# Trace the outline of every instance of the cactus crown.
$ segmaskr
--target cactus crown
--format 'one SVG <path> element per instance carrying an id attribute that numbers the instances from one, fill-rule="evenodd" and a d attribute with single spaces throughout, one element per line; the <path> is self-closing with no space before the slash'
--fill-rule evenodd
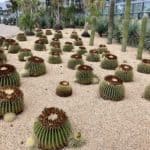
<path id="1" fill-rule="evenodd" d="M 60 52 L 51 52 L 51 55 L 56 56 L 60 56 Z"/>
<path id="2" fill-rule="evenodd" d="M 129 71 L 134 69 L 129 65 L 125 64 L 124 64 L 122 64 L 118 67 L 125 71 Z"/>
<path id="3" fill-rule="evenodd" d="M 102 47 L 106 47 L 106 45 L 102 44 L 100 44 L 99 47 L 101 48 Z"/>
<path id="4" fill-rule="evenodd" d="M 52 38 L 52 41 L 59 41 L 59 39 L 57 38 Z"/>
<path id="5" fill-rule="evenodd" d="M 41 32 L 43 30 L 39 29 L 36 29 L 36 32 Z"/>
<path id="6" fill-rule="evenodd" d="M 65 42 L 66 45 L 72 45 L 72 42 Z"/>
<path id="7" fill-rule="evenodd" d="M 105 57 L 111 60 L 116 60 L 117 58 L 118 57 L 112 54 L 107 53 L 106 55 L 105 53 Z"/>
<path id="8" fill-rule="evenodd" d="M 142 62 L 146 64 L 150 64 L 150 59 L 143 59 Z"/>
<path id="9" fill-rule="evenodd" d="M 12 73 L 16 71 L 16 68 L 13 66 L 9 64 L 3 64 L 1 65 L 0 66 L 0 76 L 6 75 Z"/>
<path id="10" fill-rule="evenodd" d="M 103 79 L 111 84 L 115 85 L 119 85 L 123 84 L 123 81 L 121 79 L 116 76 L 112 75 L 109 75 L 107 76 Z"/>
<path id="11" fill-rule="evenodd" d="M 2 87 L 4 88 L 0 88 L 0 101 L 5 101 L 9 100 L 13 101 L 17 99 L 18 97 L 22 97 L 23 99 L 23 94 L 21 90 L 18 90 L 20 89 L 16 87 L 10 88 L 12 87 Z"/>
<path id="12" fill-rule="evenodd" d="M 26 48 L 22 48 L 20 51 L 24 52 L 29 51 L 31 51 L 31 49 Z"/>
<path id="13" fill-rule="evenodd" d="M 82 39 L 81 38 L 77 38 L 76 41 L 82 41 Z"/>
<path id="14" fill-rule="evenodd" d="M 89 51 L 91 54 L 98 54 L 98 51 L 95 49 L 93 49 Z"/>
<path id="15" fill-rule="evenodd" d="M 82 50 L 85 50 L 86 48 L 82 46 L 78 47 Z"/>
<path id="16" fill-rule="evenodd" d="M 68 119 L 68 117 L 67 117 L 65 112 L 63 110 L 56 108 L 52 107 L 50 108 L 45 108 L 42 112 L 42 114 L 38 117 L 39 121 L 43 124 L 42 125 L 49 129 L 56 128 L 62 126 Z"/>
<path id="17" fill-rule="evenodd" d="M 34 63 L 43 63 L 45 61 L 41 58 L 36 56 L 32 56 L 27 60 Z"/>
<path id="18" fill-rule="evenodd" d="M 78 68 L 78 70 L 82 70 L 81 71 L 83 70 L 88 71 L 93 71 L 93 68 L 87 65 L 80 65 Z"/>
<path id="19" fill-rule="evenodd" d="M 41 39 L 39 39 L 34 42 L 37 44 L 44 44 L 44 41 Z"/>
<path id="20" fill-rule="evenodd" d="M 6 39 L 6 42 L 10 43 L 9 44 L 17 42 L 13 39 Z"/>
<path id="21" fill-rule="evenodd" d="M 54 31 L 57 33 L 63 33 L 59 30 Z"/>
<path id="22" fill-rule="evenodd" d="M 67 81 L 62 81 L 58 84 L 65 86 L 69 86 L 69 82 Z"/>
<path id="23" fill-rule="evenodd" d="M 82 59 L 82 56 L 77 54 L 73 54 L 71 57 L 71 58 L 78 59 Z"/>
<path id="24" fill-rule="evenodd" d="M 23 33 L 18 33 L 19 36 L 25 36 L 25 34 Z"/>

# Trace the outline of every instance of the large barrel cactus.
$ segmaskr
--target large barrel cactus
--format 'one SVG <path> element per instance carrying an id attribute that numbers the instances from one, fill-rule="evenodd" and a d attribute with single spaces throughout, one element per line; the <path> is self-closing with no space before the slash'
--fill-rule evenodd
<path id="1" fill-rule="evenodd" d="M 34 132 L 35 138 L 36 138 L 40 148 L 44 150 L 55 150 L 62 149 L 66 146 L 68 145 L 69 138 L 72 133 L 72 131 L 70 123 L 66 114 L 63 110 L 56 108 L 52 107 L 50 108 L 45 108 L 42 112 L 42 114 L 38 117 L 36 122 L 34 124 Z"/>
<path id="2" fill-rule="evenodd" d="M 111 69 L 109 70 L 117 69 L 115 68 L 119 65 L 118 64 L 117 56 L 110 54 L 105 54 L 101 62 L 101 67 L 104 69 Z"/>
<path id="3" fill-rule="evenodd" d="M 86 60 L 92 62 L 99 62 L 100 60 L 100 56 L 97 50 L 95 49 L 91 49 L 93 50 L 90 50 L 86 57 Z"/>
<path id="4" fill-rule="evenodd" d="M 24 108 L 24 104 L 23 95 L 22 91 L 19 88 L 15 87 L 1 87 L 0 90 L 0 116 L 3 116 L 8 113 L 13 113 L 17 114 L 22 112 Z"/>
<path id="5" fill-rule="evenodd" d="M 58 64 L 62 63 L 62 60 L 59 52 L 52 52 L 49 57 L 48 60 L 49 63 L 52 64 Z"/>
<path id="6" fill-rule="evenodd" d="M 32 54 L 32 53 L 30 49 L 24 48 L 20 50 L 18 56 L 19 61 L 26 61 L 27 58 L 33 55 Z"/>
<path id="7" fill-rule="evenodd" d="M 4 49 L 8 50 L 8 49 L 11 44 L 17 42 L 13 39 L 5 39 L 2 46 Z"/>
<path id="8" fill-rule="evenodd" d="M 27 41 L 26 35 L 23 33 L 18 33 L 16 38 L 17 38 L 18 41 Z"/>
<path id="9" fill-rule="evenodd" d="M 81 65 L 84 64 L 83 59 L 82 61 L 82 56 L 77 54 L 73 54 L 69 60 L 68 62 L 68 66 L 67 64 L 68 68 L 75 70 L 73 69 L 75 69 L 77 65 Z"/>
<path id="10" fill-rule="evenodd" d="M 119 65 L 116 69 L 115 74 L 118 78 L 119 78 L 124 82 L 129 82 L 133 81 L 133 69 L 130 65 L 124 64 Z"/>
<path id="11" fill-rule="evenodd" d="M 0 48 L 2 46 L 4 41 L 5 41 L 5 37 L 1 36 L 0 37 Z"/>
<path id="12" fill-rule="evenodd" d="M 123 81 L 119 78 L 113 75 L 109 75 L 107 76 L 106 76 L 102 82 L 100 84 L 100 89 L 99 87 L 100 95 L 103 99 L 105 99 L 117 101 L 122 100 L 124 98 L 125 94 L 125 89 L 123 83 Z"/>
<path id="13" fill-rule="evenodd" d="M 83 54 L 87 53 L 87 49 L 83 46 L 80 46 L 78 50 L 77 51 L 78 56 L 79 55 L 83 55 Z"/>
<path id="14" fill-rule="evenodd" d="M 70 38 L 74 39 L 78 39 L 78 35 L 76 31 L 73 31 L 70 36 Z"/>
<path id="15" fill-rule="evenodd" d="M 16 68 L 12 65 L 8 64 L 1 64 L 0 67 L 0 86 L 4 87 L 5 86 L 20 86 L 20 77 L 17 71 L 16 72 Z"/>
<path id="16" fill-rule="evenodd" d="M 63 38 L 63 35 L 61 31 L 60 30 L 56 30 L 54 36 L 54 38 L 59 38 L 57 39 Z"/>
<path id="17" fill-rule="evenodd" d="M 56 94 L 61 97 L 67 97 L 72 95 L 72 88 L 69 83 L 68 81 L 61 81 L 57 87 L 56 90 Z"/>
<path id="18" fill-rule="evenodd" d="M 25 70 L 27 70 L 29 76 L 34 76 L 32 77 L 40 76 L 46 73 L 46 67 L 43 59 L 39 57 L 35 56 L 30 56 L 32 57 L 28 58 L 28 60 L 25 65 Z"/>
<path id="19" fill-rule="evenodd" d="M 150 74 L 150 59 L 143 59 L 141 63 L 139 65 L 138 63 L 137 70 L 137 71 L 141 73 Z"/>
<path id="20" fill-rule="evenodd" d="M 77 46 L 82 46 L 83 44 L 82 39 L 81 38 L 77 38 L 76 40 L 75 38 L 74 45 Z"/>
<path id="21" fill-rule="evenodd" d="M 72 43 L 70 42 L 65 42 L 65 44 L 63 48 L 63 51 L 66 52 L 71 52 L 72 51 L 74 47 Z"/>
<path id="22" fill-rule="evenodd" d="M 144 93 L 144 98 L 150 100 L 150 85 L 146 86 Z"/>
<path id="23" fill-rule="evenodd" d="M 45 34 L 46 35 L 52 35 L 52 31 L 50 29 L 46 29 Z"/>
<path id="24" fill-rule="evenodd" d="M 8 49 L 8 53 L 10 53 L 15 54 L 19 52 L 21 48 L 19 44 L 20 43 L 14 42 L 12 43 L 11 43 Z"/>
<path id="25" fill-rule="evenodd" d="M 81 65 L 77 68 L 76 77 L 76 81 L 81 84 L 86 84 L 84 85 L 88 84 L 92 84 L 95 83 L 95 84 L 99 82 L 99 78 L 93 73 L 93 68 L 87 65 Z"/>
<path id="26" fill-rule="evenodd" d="M 56 47 L 56 46 L 60 48 L 61 44 L 58 38 L 52 38 L 52 41 L 50 42 L 50 46 Z"/>
<path id="27" fill-rule="evenodd" d="M 42 51 L 46 50 L 46 47 L 43 40 L 39 39 L 40 40 L 36 40 L 34 44 L 34 50 L 38 51 Z"/>
<path id="28" fill-rule="evenodd" d="M 6 55 L 5 54 L 3 49 L 1 47 L 0 50 L 0 64 L 2 64 L 6 63 L 7 59 Z"/>

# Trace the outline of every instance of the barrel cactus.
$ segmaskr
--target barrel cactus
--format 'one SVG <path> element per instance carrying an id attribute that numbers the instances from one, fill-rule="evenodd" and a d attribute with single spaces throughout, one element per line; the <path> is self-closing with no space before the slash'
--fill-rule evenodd
<path id="1" fill-rule="evenodd" d="M 20 86 L 20 77 L 17 71 L 16 72 L 16 68 L 12 65 L 8 64 L 1 64 L 0 67 L 0 85 L 1 87 L 8 86 Z"/>
<path id="2" fill-rule="evenodd" d="M 124 82 L 129 82 L 133 81 L 133 69 L 130 65 L 124 64 L 119 65 L 116 69 L 115 74 L 118 78 L 119 78 Z"/>
<path id="3" fill-rule="evenodd" d="M 110 54 L 105 54 L 101 62 L 101 67 L 104 69 L 111 69 L 109 70 L 117 69 L 115 68 L 119 65 L 118 64 L 117 56 Z"/>
<path id="4" fill-rule="evenodd" d="M 63 35 L 61 31 L 60 30 L 56 30 L 54 35 L 55 36 L 53 37 L 58 39 L 63 38 Z"/>
<path id="5" fill-rule="evenodd" d="M 74 48 L 72 43 L 70 42 L 65 42 L 65 44 L 63 48 L 63 51 L 66 52 L 71 52 L 73 49 Z"/>
<path id="6" fill-rule="evenodd" d="M 32 54 L 32 53 L 30 49 L 24 48 L 20 50 L 18 56 L 19 61 L 26 61 L 27 58 L 33 55 Z"/>
<path id="7" fill-rule="evenodd" d="M 95 49 L 91 49 L 93 50 L 90 50 L 86 57 L 86 60 L 92 62 L 99 62 L 100 60 L 100 56 L 97 50 Z"/>
<path id="8" fill-rule="evenodd" d="M 36 29 L 36 31 L 35 35 L 38 37 L 42 36 L 43 34 L 43 33 L 42 29 Z"/>
<path id="9" fill-rule="evenodd" d="M 17 42 L 13 39 L 5 39 L 2 46 L 4 49 L 8 50 L 8 49 L 11 44 Z"/>
<path id="10" fill-rule="evenodd" d="M 97 50 L 98 50 L 99 54 L 101 54 L 107 51 L 107 46 L 103 44 L 100 44 Z"/>
<path id="11" fill-rule="evenodd" d="M 11 43 L 8 49 L 8 53 L 10 53 L 15 54 L 19 52 L 21 48 L 19 44 L 20 43 L 14 42 L 12 43 Z"/>
<path id="12" fill-rule="evenodd" d="M 81 38 L 77 38 L 76 40 L 75 38 L 74 45 L 77 46 L 82 46 L 83 44 L 82 39 Z"/>
<path id="13" fill-rule="evenodd" d="M 150 85 L 146 86 L 144 93 L 144 98 L 150 100 Z"/>
<path id="14" fill-rule="evenodd" d="M 61 97 L 67 97 L 72 95 L 72 88 L 69 83 L 68 81 L 61 81 L 57 87 L 56 90 L 56 94 Z"/>
<path id="15" fill-rule="evenodd" d="M 85 47 L 82 46 L 81 45 L 77 51 L 77 54 L 82 55 L 86 53 L 87 53 L 87 51 Z"/>
<path id="16" fill-rule="evenodd" d="M 0 48 L 2 46 L 4 41 L 5 41 L 5 37 L 1 36 L 0 37 Z"/>
<path id="17" fill-rule="evenodd" d="M 99 82 L 99 78 L 93 73 L 93 68 L 87 65 L 81 65 L 77 68 L 76 77 L 76 81 L 81 84 L 86 84 L 84 85 L 88 84 L 92 84 L 95 83 L 95 84 Z"/>
<path id="18" fill-rule="evenodd" d="M 50 29 L 46 29 L 45 34 L 46 35 L 52 35 L 52 31 Z"/>
<path id="19" fill-rule="evenodd" d="M 32 77 L 40 76 L 46 73 L 46 67 L 43 59 L 39 57 L 35 56 L 30 56 L 32 57 L 29 57 L 25 65 L 25 70 L 27 70 L 29 76 L 34 76 Z"/>
<path id="20" fill-rule="evenodd" d="M 75 70 L 73 69 L 75 69 L 77 65 L 81 65 L 84 64 L 83 59 L 82 61 L 82 56 L 77 54 L 73 54 L 68 62 L 68 68 Z"/>
<path id="21" fill-rule="evenodd" d="M 36 122 L 34 124 L 34 134 L 38 144 L 41 149 L 48 150 L 55 150 L 62 149 L 68 145 L 69 138 L 72 133 L 71 125 L 68 118 L 66 114 L 63 110 L 57 108 L 51 107 L 49 108 L 45 108 L 42 112 L 42 114 L 38 117 Z"/>
<path id="22" fill-rule="evenodd" d="M 76 31 L 73 31 L 70 36 L 70 38 L 74 39 L 78 39 L 78 35 Z"/>
<path id="23" fill-rule="evenodd" d="M 58 38 L 52 38 L 52 41 L 50 42 L 50 46 L 56 47 L 56 46 L 60 48 L 61 44 Z"/>
<path id="24" fill-rule="evenodd" d="M 3 116 L 8 113 L 13 113 L 18 114 L 22 112 L 24 108 L 24 102 L 23 93 L 19 88 L 15 87 L 1 87 L 0 90 L 0 116 Z"/>
<path id="25" fill-rule="evenodd" d="M 44 44 L 48 44 L 48 39 L 46 35 L 43 35 L 38 38 L 42 41 L 43 41 Z"/>
<path id="26" fill-rule="evenodd" d="M 62 63 L 62 60 L 59 52 L 52 52 L 49 57 L 48 60 L 49 63 L 52 64 L 58 64 Z"/>
<path id="27" fill-rule="evenodd" d="M 100 95 L 103 99 L 105 99 L 117 101 L 122 100 L 124 98 L 125 94 L 125 87 L 124 89 L 123 81 L 119 78 L 117 76 L 111 75 L 107 75 L 109 76 L 106 76 L 102 82 L 101 81 L 99 89 Z"/>
<path id="28" fill-rule="evenodd" d="M 56 45 L 56 46 L 51 47 L 50 49 L 50 53 L 57 52 L 61 54 L 62 52 L 61 48 L 60 47 Z"/>
<path id="29" fill-rule="evenodd" d="M 139 65 L 138 63 L 137 70 L 137 71 L 141 73 L 150 74 L 150 59 L 143 59 L 141 63 Z"/>
<path id="30" fill-rule="evenodd" d="M 38 51 L 42 51 L 46 50 L 46 47 L 43 40 L 39 39 L 40 40 L 36 40 L 34 44 L 34 50 Z"/>
<path id="31" fill-rule="evenodd" d="M 7 58 L 5 54 L 3 49 L 0 49 L 0 64 L 2 64 L 6 63 L 7 59 Z"/>
<path id="32" fill-rule="evenodd" d="M 20 41 L 27 41 L 26 35 L 23 33 L 18 33 L 17 36 L 17 40 Z"/>

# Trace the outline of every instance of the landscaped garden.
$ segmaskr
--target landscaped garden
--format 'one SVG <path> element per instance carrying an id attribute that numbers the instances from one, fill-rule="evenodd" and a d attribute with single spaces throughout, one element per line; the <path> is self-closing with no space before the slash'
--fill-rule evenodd
<path id="1" fill-rule="evenodd" d="M 150 146 L 150 115 L 150 50 L 150 35 L 149 18 L 145 13 L 140 20 L 133 19 L 130 15 L 130 9 L 131 1 L 127 0 L 124 18 L 114 16 L 114 9 L 115 1 L 111 0 L 109 12 L 108 16 L 104 16 L 102 12 L 104 1 L 86 1 L 84 4 L 84 12 L 78 13 L 79 9 L 72 5 L 69 7 L 64 7 L 61 1 L 53 1 L 46 9 L 42 8 L 37 0 L 22 0 L 18 1 L 12 1 L 12 10 L 19 14 L 17 21 L 20 30 L 14 37 L 0 36 L 0 140 L 0 150 L 59 150 L 63 149 L 68 150 L 73 150 L 77 149 L 82 150 L 148 150 Z"/>

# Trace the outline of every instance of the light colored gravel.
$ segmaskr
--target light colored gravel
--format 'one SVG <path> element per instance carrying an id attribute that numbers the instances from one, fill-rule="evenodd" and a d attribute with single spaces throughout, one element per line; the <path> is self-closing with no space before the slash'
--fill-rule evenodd
<path id="1" fill-rule="evenodd" d="M 100 98 L 98 90 L 100 85 L 88 85 L 86 86 L 80 85 L 74 82 L 75 78 L 75 71 L 70 70 L 66 67 L 68 59 L 72 53 L 64 53 L 62 56 L 63 60 L 63 64 L 57 65 L 52 65 L 47 63 L 48 51 L 40 52 L 33 51 L 34 54 L 45 59 L 47 70 L 47 74 L 43 76 L 35 78 L 21 78 L 21 89 L 23 90 L 25 97 L 25 109 L 23 113 L 19 115 L 15 121 L 11 123 L 7 123 L 0 119 L 0 150 L 26 150 L 25 145 L 26 139 L 31 135 L 35 118 L 40 114 L 44 107 L 50 107 L 55 106 L 63 109 L 68 115 L 74 128 L 82 132 L 83 135 L 87 142 L 87 144 L 78 150 L 150 150 L 150 102 L 142 98 L 142 94 L 146 85 L 150 84 L 150 75 L 142 74 L 136 71 L 137 64 L 140 62 L 136 60 L 136 48 L 129 48 L 127 53 L 120 52 L 121 46 L 117 44 L 112 45 L 108 45 L 108 48 L 111 52 L 119 57 L 119 63 L 121 63 L 125 60 L 134 67 L 134 74 L 135 72 L 134 82 L 124 84 L 126 89 L 126 96 L 124 100 L 119 102 L 107 101 Z M 66 98 L 61 98 L 55 95 L 55 90 L 60 80 L 68 80 L 71 84 L 73 88 L 73 96 Z M 102 79 L 106 75 L 115 73 L 113 71 L 104 70 L 100 68 L 100 63 L 91 63 L 84 61 L 93 67 L 96 74 Z M 15 65 L 18 71 L 22 70 L 25 63 L 18 61 L 17 55 L 11 54 L 7 54 L 8 58 L 8 63 Z M 33 44 L 36 38 L 34 37 L 28 37 L 28 42 L 20 42 L 22 47 L 33 48 Z M 61 40 L 62 46 L 65 41 L 72 41 L 69 37 L 72 31 L 71 29 L 63 29 L 64 39 Z M 106 39 L 97 37 L 95 39 L 95 48 L 100 44 L 106 44 Z M 83 38 L 84 44 L 89 50 L 93 47 L 87 46 L 89 39 Z M 145 52 L 143 57 L 150 58 L 149 54 Z M 76 30 L 80 35 L 82 30 Z M 49 36 L 49 42 L 52 36 Z M 21 144 L 22 140 L 24 144 Z"/>

